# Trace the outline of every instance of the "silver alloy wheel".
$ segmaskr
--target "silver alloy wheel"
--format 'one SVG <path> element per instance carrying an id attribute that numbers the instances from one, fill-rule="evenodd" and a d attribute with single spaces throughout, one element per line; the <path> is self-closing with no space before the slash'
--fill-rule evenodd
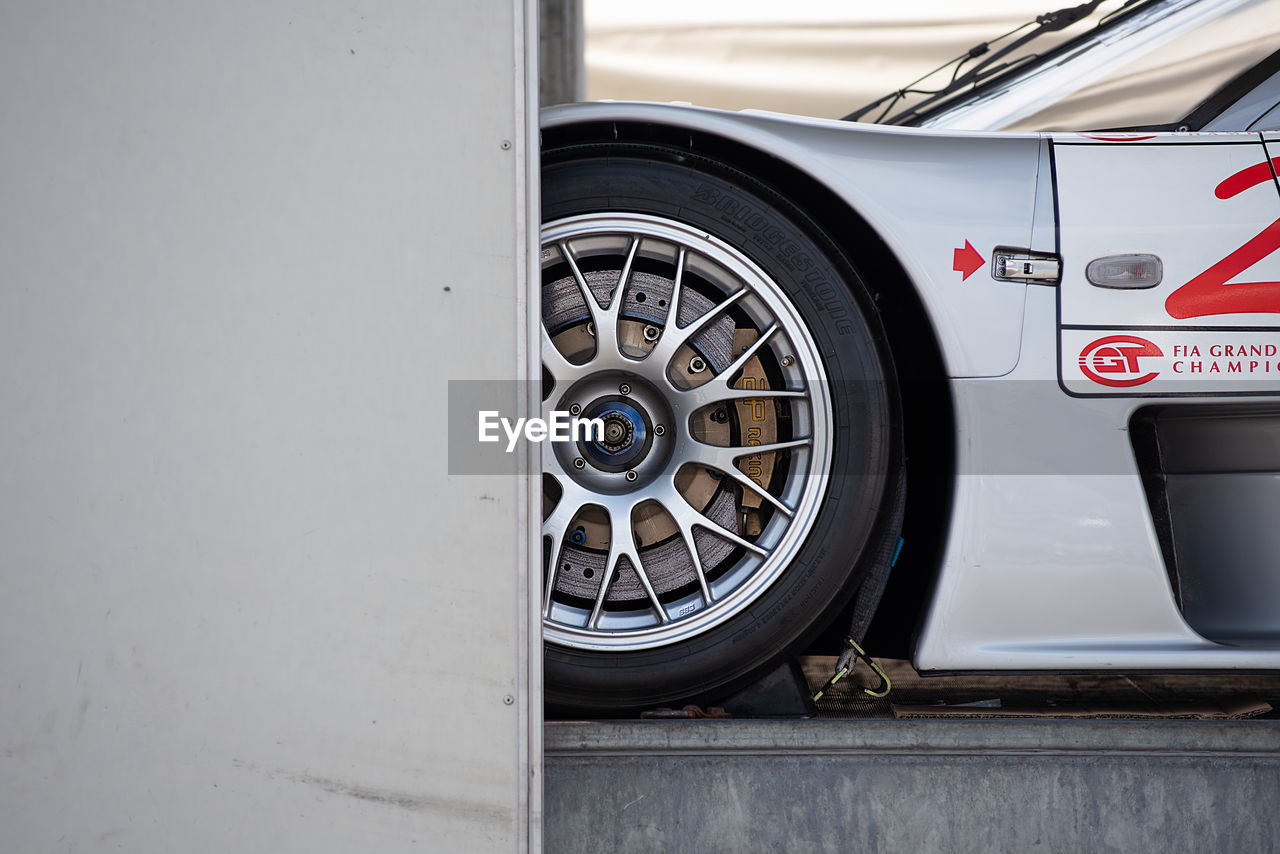
<path id="1" fill-rule="evenodd" d="M 608 213 L 573 216 L 542 227 L 543 309 L 543 417 L 574 410 L 606 422 L 605 437 L 543 444 L 545 587 L 543 607 L 544 637 L 550 643 L 587 650 L 632 651 L 674 644 L 719 626 L 755 601 L 784 573 L 814 524 L 830 474 L 832 407 L 825 373 L 812 337 L 780 287 L 742 253 L 702 231 L 659 216 Z M 759 412 L 767 434 L 748 423 Z"/>

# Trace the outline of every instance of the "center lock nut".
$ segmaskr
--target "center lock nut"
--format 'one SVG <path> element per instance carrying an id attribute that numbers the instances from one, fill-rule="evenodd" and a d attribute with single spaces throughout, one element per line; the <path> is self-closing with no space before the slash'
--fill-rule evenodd
<path id="1" fill-rule="evenodd" d="M 635 431 L 634 422 L 621 413 L 614 411 L 609 411 L 602 416 L 605 425 L 601 445 L 611 453 L 618 453 L 628 448 L 634 439 Z"/>
<path id="2" fill-rule="evenodd" d="M 614 473 L 627 471 L 642 461 L 652 445 L 653 430 L 647 414 L 631 401 L 617 395 L 595 400 L 584 409 L 584 417 L 591 420 L 599 419 L 604 425 L 602 435 L 599 430 L 588 439 L 580 439 L 578 444 L 581 455 L 593 466 L 601 471 Z"/>

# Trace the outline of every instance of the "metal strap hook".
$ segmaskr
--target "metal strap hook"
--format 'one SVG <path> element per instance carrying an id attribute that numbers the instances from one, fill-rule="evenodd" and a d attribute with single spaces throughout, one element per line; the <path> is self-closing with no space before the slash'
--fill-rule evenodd
<path id="1" fill-rule="evenodd" d="M 846 638 L 845 646 L 837 660 L 835 674 L 811 697 L 816 702 L 838 681 L 851 673 L 859 660 L 863 661 L 878 676 L 879 684 L 873 688 L 863 687 L 864 693 L 875 698 L 882 698 L 888 695 L 891 689 L 891 682 L 881 667 L 851 638 Z"/>

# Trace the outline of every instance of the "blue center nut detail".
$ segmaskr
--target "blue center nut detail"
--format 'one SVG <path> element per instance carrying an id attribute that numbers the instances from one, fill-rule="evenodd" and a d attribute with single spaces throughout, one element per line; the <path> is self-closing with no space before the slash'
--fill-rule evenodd
<path id="1" fill-rule="evenodd" d="M 607 398 L 595 402 L 582 415 L 588 419 L 599 419 L 604 422 L 604 435 L 593 432 L 589 441 L 580 441 L 579 446 L 584 457 L 596 468 L 604 471 L 615 472 L 627 470 L 644 458 L 651 444 L 652 432 L 648 419 L 642 411 L 628 401 L 618 398 Z"/>

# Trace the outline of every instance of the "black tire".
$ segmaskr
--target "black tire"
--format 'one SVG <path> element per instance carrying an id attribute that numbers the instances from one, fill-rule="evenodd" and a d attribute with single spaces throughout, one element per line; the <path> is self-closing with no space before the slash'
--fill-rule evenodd
<path id="1" fill-rule="evenodd" d="M 541 193 L 544 225 L 583 214 L 611 212 L 648 215 L 692 226 L 743 252 L 784 292 L 812 337 L 830 385 L 832 423 L 830 476 L 805 539 L 781 575 L 740 613 L 700 635 L 656 648 L 616 651 L 591 650 L 548 643 L 545 649 L 545 695 L 550 713 L 613 715 L 689 702 L 713 704 L 753 680 L 784 657 L 798 653 L 850 601 L 892 519 L 890 490 L 900 467 L 892 370 L 875 310 L 858 275 L 803 213 L 778 193 L 723 164 L 662 149 L 602 147 L 545 152 Z"/>

